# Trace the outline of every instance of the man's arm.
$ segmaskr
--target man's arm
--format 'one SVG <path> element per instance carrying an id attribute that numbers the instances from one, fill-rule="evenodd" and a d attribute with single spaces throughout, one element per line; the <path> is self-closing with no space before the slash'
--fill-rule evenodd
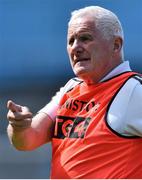
<path id="1" fill-rule="evenodd" d="M 53 125 L 54 124 L 52 119 L 46 114 L 42 113 L 38 113 L 35 117 L 32 118 L 32 114 L 27 107 L 22 106 L 18 105 L 11 101 L 8 101 L 7 106 L 7 107 L 9 110 L 7 116 L 9 123 L 7 130 L 8 136 L 11 142 L 15 147 L 16 149 L 21 150 L 32 150 L 50 141 L 51 141 L 51 137 L 52 133 Z"/>
<path id="2" fill-rule="evenodd" d="M 19 150 L 31 150 L 36 148 L 43 144 L 44 144 L 51 141 L 52 131 L 53 133 L 53 127 L 55 120 L 56 114 L 59 107 L 59 103 L 63 95 L 68 91 L 74 87 L 81 82 L 83 81 L 77 78 L 72 78 L 74 79 L 69 80 L 65 86 L 61 88 L 60 89 L 56 94 L 56 95 L 52 97 L 51 101 L 43 108 L 42 108 L 36 116 L 32 118 L 32 114 L 27 107 L 22 106 L 18 105 L 11 101 L 8 101 L 7 106 L 9 110 L 7 117 L 9 121 L 8 129 L 7 130 L 9 138 L 12 144 Z"/>

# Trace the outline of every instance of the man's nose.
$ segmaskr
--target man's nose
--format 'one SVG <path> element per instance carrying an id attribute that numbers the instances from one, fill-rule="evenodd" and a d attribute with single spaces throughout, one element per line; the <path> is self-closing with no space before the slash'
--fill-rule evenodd
<path id="1" fill-rule="evenodd" d="M 83 46 L 81 42 L 77 40 L 75 40 L 72 46 L 72 51 L 75 53 L 79 53 L 83 51 Z"/>

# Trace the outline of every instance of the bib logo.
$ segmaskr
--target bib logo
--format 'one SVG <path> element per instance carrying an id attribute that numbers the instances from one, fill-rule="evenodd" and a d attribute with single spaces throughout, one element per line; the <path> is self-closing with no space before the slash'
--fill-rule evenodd
<path id="1" fill-rule="evenodd" d="M 56 138 L 63 139 L 67 137 L 70 138 L 84 138 L 85 133 L 91 119 L 92 118 L 75 117 L 77 118 L 62 116 L 57 116 L 55 126 L 54 132 L 54 136 L 52 137 Z"/>
<path id="2" fill-rule="evenodd" d="M 100 103 L 96 103 L 95 101 L 88 102 L 76 99 L 75 100 L 73 99 L 68 99 L 61 107 L 62 110 L 64 108 L 72 111 L 76 111 L 81 112 L 83 109 L 85 112 L 89 112 L 89 109 L 90 111 L 93 107 L 95 111 L 99 108 Z"/>

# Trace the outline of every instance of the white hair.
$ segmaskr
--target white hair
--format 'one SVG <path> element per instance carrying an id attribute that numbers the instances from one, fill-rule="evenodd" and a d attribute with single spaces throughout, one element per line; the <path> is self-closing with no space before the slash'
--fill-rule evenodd
<path id="1" fill-rule="evenodd" d="M 105 39 L 109 39 L 114 36 L 118 36 L 124 39 L 124 36 L 122 26 L 118 18 L 114 13 L 107 9 L 101 8 L 103 7 L 95 6 L 87 6 L 89 7 L 82 8 L 78 10 L 73 11 L 71 14 L 71 18 L 68 25 L 70 25 L 73 20 L 77 18 L 80 18 L 88 16 L 94 18 L 94 22 L 97 29 L 99 29 L 102 34 L 102 35 Z"/>

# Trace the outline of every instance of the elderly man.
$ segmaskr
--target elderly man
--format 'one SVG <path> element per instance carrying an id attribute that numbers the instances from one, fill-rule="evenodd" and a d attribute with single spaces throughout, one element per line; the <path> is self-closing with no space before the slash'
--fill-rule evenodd
<path id="1" fill-rule="evenodd" d="M 32 113 L 25 107 L 18 105 L 11 101 L 8 101 L 7 106 L 9 110 L 8 115 L 9 124 L 8 127 L 8 135 L 11 142 L 18 150 L 32 150 L 48 142 L 52 141 L 52 151 L 51 178 L 62 179 L 92 178 L 96 179 L 103 178 L 115 179 L 138 178 L 142 178 L 142 159 L 140 158 L 142 146 L 142 114 L 141 110 L 142 104 L 142 95 L 141 78 L 138 73 L 132 72 L 127 61 L 124 61 L 123 50 L 123 44 L 124 38 L 121 23 L 115 14 L 108 10 L 97 6 L 90 6 L 74 11 L 68 25 L 67 48 L 71 65 L 76 77 L 70 80 L 52 99 L 47 105 L 38 112 L 36 116 L 32 118 Z"/>

